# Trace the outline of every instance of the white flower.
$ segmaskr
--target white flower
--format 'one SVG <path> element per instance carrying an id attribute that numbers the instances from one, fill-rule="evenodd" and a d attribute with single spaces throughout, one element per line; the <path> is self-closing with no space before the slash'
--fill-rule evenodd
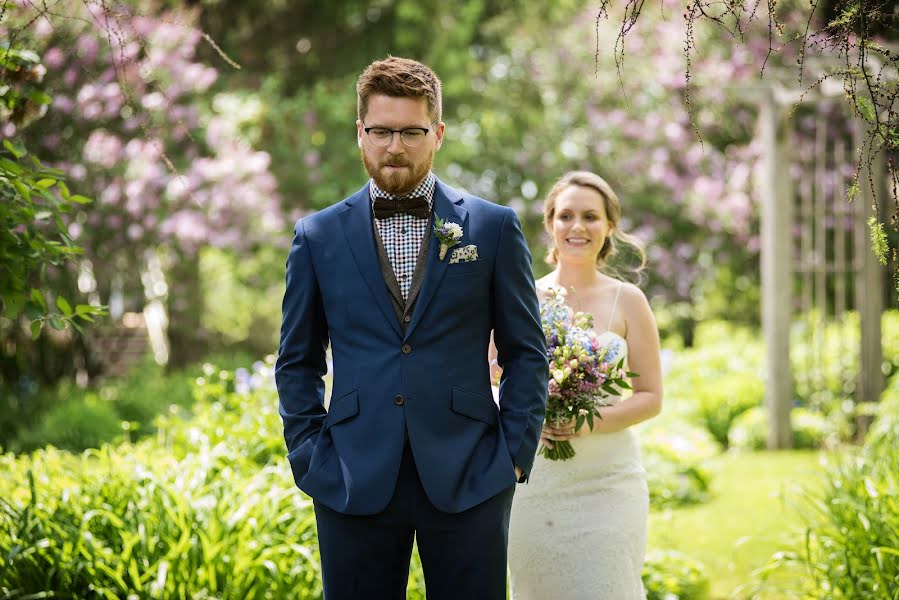
<path id="1" fill-rule="evenodd" d="M 454 240 L 461 240 L 463 233 L 461 226 L 457 223 L 446 223 L 446 233 Z"/>

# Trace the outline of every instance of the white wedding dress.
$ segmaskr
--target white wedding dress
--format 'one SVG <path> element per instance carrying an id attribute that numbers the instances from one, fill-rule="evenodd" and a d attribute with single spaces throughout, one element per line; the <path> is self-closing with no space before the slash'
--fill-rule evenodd
<path id="1" fill-rule="evenodd" d="M 649 495 L 637 440 L 630 427 L 618 432 L 606 434 L 596 432 L 570 440 L 577 455 L 568 460 L 553 461 L 537 456 L 527 484 L 517 486 L 513 502 L 509 536 L 509 558 L 512 600 L 644 600 L 645 596 L 641 576 L 646 550 Z M 628 354 L 626 341 L 614 332 L 607 331 L 599 335 L 617 354 L 615 361 Z"/>

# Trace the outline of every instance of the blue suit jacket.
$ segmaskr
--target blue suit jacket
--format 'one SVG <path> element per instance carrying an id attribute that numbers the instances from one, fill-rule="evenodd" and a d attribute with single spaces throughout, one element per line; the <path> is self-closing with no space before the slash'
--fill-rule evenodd
<path id="1" fill-rule="evenodd" d="M 459 192 L 437 180 L 434 198 L 435 215 L 463 227 L 461 246 L 477 245 L 478 261 L 449 264 L 449 256 L 439 261 L 438 242 L 432 233 L 424 280 L 405 334 L 397 318 L 378 261 L 368 185 L 334 206 L 298 220 L 288 261 L 280 346 L 275 373 L 290 465 L 297 485 L 318 501 L 344 514 L 365 515 L 383 511 L 394 493 L 406 432 L 426 495 L 438 509 L 455 514 L 478 504 L 516 483 L 514 463 L 528 472 L 533 464 L 546 402 L 548 367 L 528 249 L 514 210 Z M 499 411 L 491 396 L 487 352 L 492 330 L 503 370 Z M 327 343 L 332 347 L 333 387 L 328 411 L 323 407 Z"/>

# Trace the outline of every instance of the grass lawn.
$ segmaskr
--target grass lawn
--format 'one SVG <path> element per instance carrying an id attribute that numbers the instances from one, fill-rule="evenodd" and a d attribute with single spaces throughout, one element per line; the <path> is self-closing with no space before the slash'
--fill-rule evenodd
<path id="1" fill-rule="evenodd" d="M 803 538 L 803 521 L 797 506 L 806 492 L 818 486 L 819 453 L 810 451 L 786 451 L 731 454 L 721 455 L 709 461 L 708 467 L 713 473 L 713 496 L 710 502 L 694 507 L 653 512 L 650 517 L 649 547 L 680 551 L 705 565 L 711 584 L 711 597 L 716 600 L 727 598 L 749 598 L 748 594 L 734 594 L 735 589 L 752 581 L 751 573 L 768 562 L 774 552 L 796 546 Z M 774 598 L 783 596 L 773 594 L 759 597 Z"/>

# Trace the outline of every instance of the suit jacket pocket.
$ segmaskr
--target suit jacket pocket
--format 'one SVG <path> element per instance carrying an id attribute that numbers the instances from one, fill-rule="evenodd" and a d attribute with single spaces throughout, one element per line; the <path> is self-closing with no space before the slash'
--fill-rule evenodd
<path id="1" fill-rule="evenodd" d="M 287 458 L 290 465 L 295 482 L 297 486 L 309 470 L 310 462 L 314 448 L 314 441 L 317 436 L 311 436 L 290 452 L 288 453 Z"/>
<path id="2" fill-rule="evenodd" d="M 491 397 L 486 397 L 472 393 L 457 387 L 453 387 L 452 392 L 452 410 L 457 413 L 473 419 L 481 421 L 495 428 L 498 424 L 498 411 L 496 405 Z"/>
<path id="3" fill-rule="evenodd" d="M 358 400 L 358 390 L 354 390 L 336 399 L 332 400 L 329 406 L 327 415 L 324 422 L 324 429 L 326 430 L 339 423 L 349 419 L 357 415 L 359 411 Z"/>

